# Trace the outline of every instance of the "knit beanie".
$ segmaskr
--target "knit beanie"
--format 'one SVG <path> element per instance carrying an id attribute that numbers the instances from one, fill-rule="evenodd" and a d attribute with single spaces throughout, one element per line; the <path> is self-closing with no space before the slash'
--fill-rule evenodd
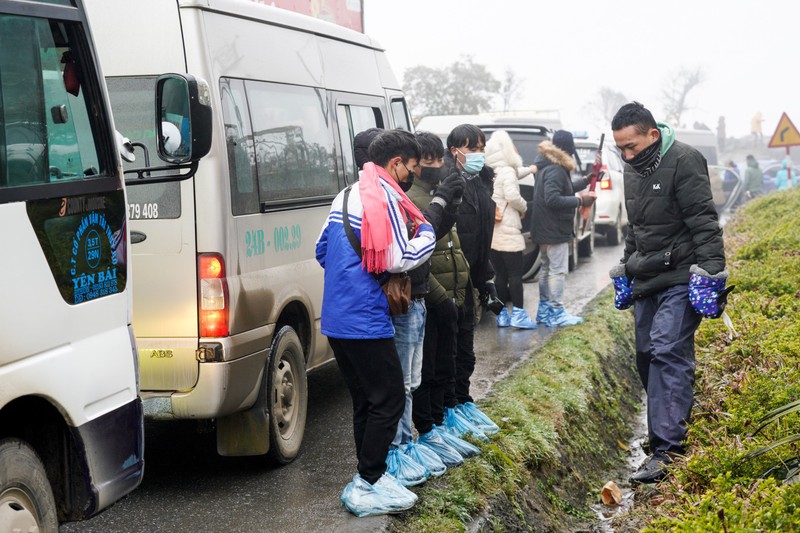
<path id="1" fill-rule="evenodd" d="M 570 155 L 575 155 L 576 151 L 573 136 L 569 131 L 561 130 L 557 130 L 554 134 L 552 142 L 557 147 L 565 152 Z"/>
<path id="2" fill-rule="evenodd" d="M 355 135 L 354 140 L 354 154 L 357 170 L 361 170 L 364 164 L 365 163 L 370 161 L 368 154 L 368 148 L 373 139 L 385 130 L 378 128 L 370 128 Z"/>

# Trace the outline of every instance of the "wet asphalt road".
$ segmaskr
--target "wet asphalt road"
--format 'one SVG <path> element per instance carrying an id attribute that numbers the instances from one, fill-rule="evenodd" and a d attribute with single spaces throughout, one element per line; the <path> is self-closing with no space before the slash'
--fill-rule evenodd
<path id="1" fill-rule="evenodd" d="M 152 532 L 371 532 L 385 529 L 387 517 L 355 518 L 343 509 L 338 499 L 342 488 L 355 474 L 355 456 L 352 434 L 350 397 L 334 362 L 308 376 L 309 388 L 308 420 L 302 452 L 292 464 L 279 467 L 248 458 L 224 458 L 216 455 L 214 433 L 201 430 L 195 422 L 146 422 L 145 475 L 142 485 L 130 495 L 90 520 L 61 525 L 60 533 L 87 532 L 107 533 Z M 550 335 L 548 327 L 532 331 L 497 328 L 492 316 L 485 316 L 475 332 L 477 365 L 472 382 L 473 395 L 477 400 L 486 396 L 494 383 L 530 356 Z M 566 309 L 576 315 L 601 290 L 609 284 L 607 272 L 621 258 L 622 246 L 601 246 L 599 236 L 594 255 L 588 259 L 581 259 L 578 268 L 568 275 L 565 298 Z M 537 283 L 526 283 L 525 288 L 526 308 L 534 313 L 538 302 Z"/>

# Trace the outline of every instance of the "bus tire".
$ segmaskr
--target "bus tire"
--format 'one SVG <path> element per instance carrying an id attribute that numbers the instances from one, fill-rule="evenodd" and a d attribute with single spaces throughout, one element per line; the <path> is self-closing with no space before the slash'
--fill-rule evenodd
<path id="1" fill-rule="evenodd" d="M 294 329 L 290 326 L 283 326 L 273 338 L 267 369 L 267 405 L 270 422 L 270 442 L 269 457 L 280 464 L 286 464 L 292 461 L 300 451 L 306 423 L 308 398 L 305 360 L 301 343 Z"/>
<path id="2" fill-rule="evenodd" d="M 0 531 L 35 531 L 37 527 L 41 533 L 57 533 L 58 525 L 54 496 L 43 464 L 34 449 L 22 440 L 14 438 L 0 439 Z"/>

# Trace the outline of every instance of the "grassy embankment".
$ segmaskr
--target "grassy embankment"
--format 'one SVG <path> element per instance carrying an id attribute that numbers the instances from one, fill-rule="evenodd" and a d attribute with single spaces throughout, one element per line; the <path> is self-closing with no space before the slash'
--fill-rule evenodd
<path id="1" fill-rule="evenodd" d="M 613 309 L 613 292 L 606 290 L 588 307 L 585 324 L 559 331 L 509 378 L 496 385 L 491 395 L 481 406 L 502 428 L 488 443 L 476 442 L 482 453 L 416 491 L 421 497 L 415 508 L 391 523 L 395 531 L 460 532 L 486 509 L 484 526 L 490 530 L 573 531 L 577 525 L 592 519 L 587 503 L 597 502 L 604 472 L 619 464 L 622 452 L 619 443 L 629 438 L 629 421 L 638 408 L 638 385 L 633 362 L 632 315 Z"/>
<path id="2" fill-rule="evenodd" d="M 775 465 L 792 464 L 789 459 L 798 455 L 797 442 L 786 444 L 755 458 L 749 458 L 746 454 L 785 437 L 800 434 L 800 417 L 795 413 L 770 424 L 753 436 L 761 418 L 770 411 L 800 398 L 800 187 L 786 192 L 772 194 L 746 204 L 725 228 L 726 251 L 731 283 L 737 285 L 727 309 L 738 335 L 731 340 L 722 320 L 704 321 L 696 335 L 697 359 L 696 403 L 689 433 L 689 456 L 675 465 L 674 474 L 645 497 L 634 513 L 651 524 L 645 531 L 703 532 L 800 531 L 800 484 L 787 484 L 765 473 Z"/>

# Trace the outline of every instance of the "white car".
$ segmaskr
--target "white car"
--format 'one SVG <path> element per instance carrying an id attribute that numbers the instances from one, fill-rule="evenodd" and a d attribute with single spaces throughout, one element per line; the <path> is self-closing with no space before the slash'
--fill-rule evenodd
<path id="1" fill-rule="evenodd" d="M 596 184 L 597 199 L 595 203 L 595 211 L 594 226 L 595 232 L 603 234 L 608 245 L 618 245 L 623 238 L 627 225 L 627 213 L 625 205 L 623 175 L 623 162 L 613 143 L 613 138 L 610 134 L 606 134 L 603 146 L 601 178 Z M 599 145 L 599 140 L 580 139 L 576 137 L 575 143 L 584 174 L 588 176 L 592 170 Z"/>

